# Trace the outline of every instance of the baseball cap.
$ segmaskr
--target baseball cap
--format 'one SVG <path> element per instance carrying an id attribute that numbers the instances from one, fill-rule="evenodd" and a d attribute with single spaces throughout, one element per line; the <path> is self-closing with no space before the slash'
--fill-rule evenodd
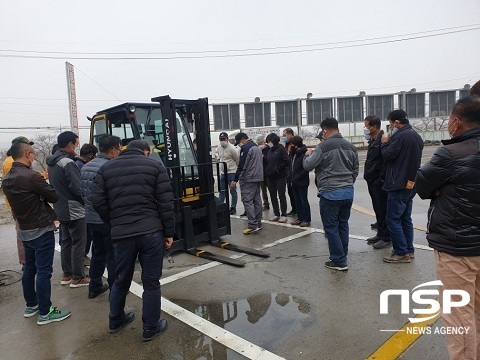
<path id="1" fill-rule="evenodd" d="M 228 139 L 228 134 L 226 132 L 222 132 L 219 134 L 219 138 L 223 138 Z"/>
<path id="2" fill-rule="evenodd" d="M 17 143 L 22 142 L 30 145 L 34 145 L 34 142 L 32 142 L 27 138 L 23 136 L 19 136 L 12 140 L 12 145 Z"/>
<path id="3" fill-rule="evenodd" d="M 243 138 L 244 139 L 248 139 L 248 135 L 245 133 L 239 132 L 241 133 L 238 133 L 235 137 L 235 144 L 233 145 L 237 146 Z"/>

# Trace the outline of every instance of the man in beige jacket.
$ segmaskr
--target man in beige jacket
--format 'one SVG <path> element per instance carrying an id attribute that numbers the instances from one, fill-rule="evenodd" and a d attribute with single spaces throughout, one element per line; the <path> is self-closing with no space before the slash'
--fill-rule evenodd
<path id="1" fill-rule="evenodd" d="M 227 165 L 227 173 L 225 176 L 224 170 L 223 166 L 220 167 L 222 173 L 220 179 L 220 188 L 221 190 L 219 198 L 219 202 L 222 203 L 225 201 L 225 177 L 226 175 L 230 185 L 233 180 L 236 173 L 240 155 L 238 149 L 229 142 L 228 135 L 226 132 L 221 132 L 219 136 L 220 144 L 217 148 L 216 153 L 216 158 L 221 162 L 225 162 Z M 236 213 L 236 206 L 238 198 L 236 185 L 235 187 L 230 187 L 231 200 L 230 205 L 230 214 L 233 215 Z"/>

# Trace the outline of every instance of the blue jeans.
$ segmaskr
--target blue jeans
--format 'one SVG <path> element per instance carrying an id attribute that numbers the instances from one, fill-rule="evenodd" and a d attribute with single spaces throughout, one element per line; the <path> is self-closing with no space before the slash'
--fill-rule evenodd
<path id="1" fill-rule="evenodd" d="M 144 291 L 142 296 L 143 300 L 142 314 L 143 326 L 143 330 L 151 330 L 157 328 L 160 317 L 160 298 L 161 294 L 159 281 L 162 274 L 163 258 L 163 253 L 165 248 L 163 235 L 159 232 L 155 232 L 146 235 L 142 235 L 118 240 L 113 244 L 117 266 L 116 277 L 110 295 L 110 310 L 109 321 L 110 327 L 118 327 L 121 323 L 125 315 L 124 311 L 126 296 L 129 291 L 133 276 L 137 254 L 142 268 L 142 273 L 141 277 Z"/>
<path id="2" fill-rule="evenodd" d="M 311 223 L 311 213 L 310 206 L 308 200 L 308 186 L 292 186 L 292 191 L 294 196 L 297 216 L 299 221 Z"/>
<path id="3" fill-rule="evenodd" d="M 106 224 L 91 224 L 87 224 L 87 229 L 92 235 L 92 254 L 89 274 L 90 278 L 89 291 L 97 294 L 101 289 L 103 285 L 102 277 L 106 266 L 107 267 L 108 275 L 108 285 L 111 290 L 115 279 L 116 266 L 115 255 L 110 234 L 111 230 L 110 226 Z"/>
<path id="4" fill-rule="evenodd" d="M 403 256 L 409 253 L 414 253 L 413 240 L 414 236 L 413 229 L 413 223 L 411 217 L 413 203 L 413 199 L 416 193 L 414 189 L 410 190 L 405 189 L 388 192 L 386 216 L 386 221 L 392 243 L 393 249 L 396 255 Z"/>
<path id="5" fill-rule="evenodd" d="M 349 227 L 348 222 L 350 215 L 353 199 L 339 200 L 329 200 L 320 195 L 320 213 L 326 237 L 327 237 L 331 261 L 339 266 L 347 266 L 347 260 L 349 237 Z"/>
<path id="6" fill-rule="evenodd" d="M 27 241 L 23 241 L 25 252 L 25 266 L 22 278 L 22 283 L 24 298 L 26 302 L 26 306 L 31 307 L 38 305 L 40 315 L 45 315 L 49 313 L 51 305 L 51 278 L 53 270 L 53 263 L 55 244 L 54 232 L 52 230 L 33 240 Z M 36 287 L 35 284 L 35 275 L 36 277 Z"/>
<path id="7" fill-rule="evenodd" d="M 236 208 L 237 203 L 238 199 L 237 189 L 236 186 L 233 188 L 230 187 L 230 182 L 234 181 L 235 174 L 233 173 L 229 173 L 231 174 L 227 174 L 228 183 L 228 187 L 230 188 L 231 200 L 230 204 L 230 208 Z M 220 179 L 220 187 L 221 191 L 219 197 L 219 202 L 222 203 L 225 201 L 225 188 L 224 184 L 225 178 L 225 174 L 221 174 Z"/>

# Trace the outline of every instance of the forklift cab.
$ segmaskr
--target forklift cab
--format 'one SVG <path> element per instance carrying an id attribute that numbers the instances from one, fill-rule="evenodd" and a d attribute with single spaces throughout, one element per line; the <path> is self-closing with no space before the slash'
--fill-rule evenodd
<path id="1" fill-rule="evenodd" d="M 98 112 L 92 119 L 91 132 L 91 142 L 98 147 L 99 139 L 106 134 L 117 136 L 122 140 L 122 149 L 126 148 L 130 141 L 138 139 L 147 141 L 151 148 L 150 157 L 158 161 L 162 162 L 166 167 L 168 163 L 178 163 L 178 166 L 189 166 L 198 164 L 192 141 L 188 130 L 188 126 L 176 111 L 175 121 L 174 119 L 178 146 L 178 150 L 168 155 L 169 151 L 166 145 L 166 137 L 164 129 L 164 119 L 162 115 L 160 104 L 132 103 L 127 103 Z M 169 156 L 175 157 L 175 161 L 172 159 L 168 160 Z M 171 136 L 170 131 L 168 136 Z"/>

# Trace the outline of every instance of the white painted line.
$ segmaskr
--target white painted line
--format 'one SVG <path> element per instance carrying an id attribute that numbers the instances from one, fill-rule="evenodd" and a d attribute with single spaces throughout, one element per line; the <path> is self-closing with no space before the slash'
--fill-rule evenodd
<path id="1" fill-rule="evenodd" d="M 163 285 L 176 281 L 181 279 L 209 269 L 217 266 L 221 264 L 221 263 L 214 261 L 213 261 L 206 264 L 196 267 L 190 269 L 173 275 L 168 277 L 166 277 L 160 280 L 160 284 Z"/>
<path id="2" fill-rule="evenodd" d="M 244 339 L 232 333 L 185 309 L 162 297 L 161 302 L 161 309 L 166 313 L 214 340 L 249 359 L 260 360 L 282 360 L 283 358 Z M 130 292 L 141 298 L 143 293 L 143 287 L 132 281 L 130 288 Z"/>

